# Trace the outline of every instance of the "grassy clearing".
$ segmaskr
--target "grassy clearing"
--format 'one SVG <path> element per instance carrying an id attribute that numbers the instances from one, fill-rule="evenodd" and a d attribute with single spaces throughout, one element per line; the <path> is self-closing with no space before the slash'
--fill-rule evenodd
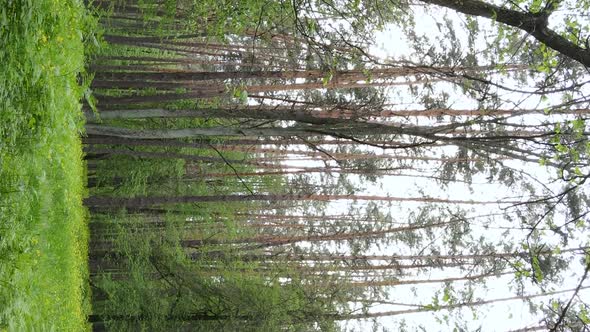
<path id="1" fill-rule="evenodd" d="M 86 212 L 82 205 L 85 173 L 79 136 L 83 126 L 79 100 L 84 90 L 77 82 L 78 73 L 84 69 L 84 35 L 92 25 L 80 0 L 0 0 L 0 62 L 2 66 L 0 73 L 0 330 L 44 330 L 77 331 L 87 329 L 86 316 L 90 310 L 87 282 L 87 244 L 88 232 Z"/>

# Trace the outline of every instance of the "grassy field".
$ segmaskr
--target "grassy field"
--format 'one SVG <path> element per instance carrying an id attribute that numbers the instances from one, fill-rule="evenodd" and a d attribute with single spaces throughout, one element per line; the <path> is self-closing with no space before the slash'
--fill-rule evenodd
<path id="1" fill-rule="evenodd" d="M 83 206 L 85 170 L 82 158 L 80 134 L 83 130 L 80 101 L 85 89 L 80 86 L 78 77 L 84 66 L 84 40 L 92 25 L 80 0 L 0 0 L 0 148 L 0 331 L 30 331 L 34 330 L 79 331 L 87 329 L 86 316 L 90 310 L 88 286 L 87 247 L 88 230 L 87 213 Z"/>

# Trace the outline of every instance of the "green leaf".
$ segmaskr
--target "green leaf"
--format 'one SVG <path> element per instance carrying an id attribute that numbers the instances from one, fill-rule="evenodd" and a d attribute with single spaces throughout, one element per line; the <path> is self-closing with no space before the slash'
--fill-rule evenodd
<path id="1" fill-rule="evenodd" d="M 328 85 L 331 80 L 332 80 L 333 76 L 332 72 L 328 72 L 322 79 L 322 84 L 324 87 Z"/>
<path id="2" fill-rule="evenodd" d="M 310 34 L 314 34 L 316 31 L 317 30 L 316 23 L 314 20 L 310 19 L 311 20 L 307 20 L 307 27 L 309 31 Z"/>
<path id="3" fill-rule="evenodd" d="M 453 289 L 449 286 L 446 286 L 443 291 L 443 299 L 442 297 L 443 302 L 448 303 L 453 303 L 452 290 Z"/>
<path id="4" fill-rule="evenodd" d="M 535 280 L 539 283 L 544 279 L 544 276 L 542 271 L 540 267 L 539 258 L 536 256 L 535 255 L 532 259 L 532 263 L 533 267 L 534 275 Z"/>
<path id="5" fill-rule="evenodd" d="M 558 152 L 562 153 L 566 153 L 570 150 L 569 149 L 567 146 L 563 145 L 560 143 L 556 145 L 555 148 Z"/>
<path id="6" fill-rule="evenodd" d="M 248 97 L 248 92 L 245 90 L 241 90 L 241 92 L 239 94 L 239 98 L 240 102 L 245 103 L 247 103 Z"/>
<path id="7" fill-rule="evenodd" d="M 533 13 L 537 13 L 541 10 L 542 0 L 533 0 L 530 6 L 529 7 L 529 11 Z"/>
<path id="8" fill-rule="evenodd" d="M 435 311 L 433 310 L 438 310 L 438 306 L 436 306 L 432 304 L 428 304 L 423 306 L 423 308 L 426 310 L 430 310 Z"/>
<path id="9" fill-rule="evenodd" d="M 41 66 L 36 66 L 35 68 L 34 66 L 33 72 L 32 79 L 31 83 L 33 84 L 37 83 L 37 82 L 41 76 L 42 70 Z"/>
<path id="10" fill-rule="evenodd" d="M 571 120 L 572 128 L 577 138 L 583 138 L 584 136 L 585 126 L 586 128 L 585 121 L 581 118 L 579 118 L 572 121 Z"/>
<path id="11" fill-rule="evenodd" d="M 580 305 L 580 310 L 578 316 L 580 319 L 584 324 L 590 324 L 590 317 L 588 316 L 588 312 L 584 305 Z"/>
<path id="12" fill-rule="evenodd" d="M 88 88 L 84 91 L 84 97 L 86 101 L 95 115 L 96 116 L 98 115 L 98 111 L 96 105 L 96 99 L 92 93 L 92 89 Z"/>
<path id="13" fill-rule="evenodd" d="M 28 126 L 30 129 L 34 129 L 37 121 L 35 117 L 33 115 L 30 119 L 29 117 Z"/>
<path id="14" fill-rule="evenodd" d="M 6 14 L 6 10 L 4 9 L 0 11 L 0 20 L 1 26 L 7 26 L 8 24 L 8 20 Z"/>

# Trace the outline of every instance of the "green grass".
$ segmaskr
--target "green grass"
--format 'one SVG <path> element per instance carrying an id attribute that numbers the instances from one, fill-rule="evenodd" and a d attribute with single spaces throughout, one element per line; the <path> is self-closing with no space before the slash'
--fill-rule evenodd
<path id="1" fill-rule="evenodd" d="M 84 90 L 79 86 L 77 78 L 84 65 L 84 38 L 93 21 L 87 16 L 81 0 L 0 0 L 0 170 L 0 331 L 30 331 L 34 330 L 79 331 L 88 329 L 86 317 L 90 310 L 88 285 L 87 246 L 88 233 L 87 212 L 83 207 L 85 168 L 83 163 L 80 136 L 84 126 L 79 102 Z"/>

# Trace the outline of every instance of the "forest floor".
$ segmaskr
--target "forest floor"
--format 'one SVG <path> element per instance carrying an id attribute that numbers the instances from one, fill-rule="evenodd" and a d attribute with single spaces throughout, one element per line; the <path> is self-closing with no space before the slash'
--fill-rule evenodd
<path id="1" fill-rule="evenodd" d="M 0 331 L 10 330 L 27 331 L 38 330 L 79 331 L 88 329 L 87 316 L 90 311 L 90 297 L 88 285 L 87 241 L 88 235 L 87 213 L 82 204 L 85 193 L 85 170 L 80 135 L 84 128 L 80 102 L 85 90 L 80 84 L 80 73 L 83 69 L 85 48 L 82 41 L 92 25 L 80 0 L 44 0 L 12 1 L 0 0 L 0 159 Z"/>

